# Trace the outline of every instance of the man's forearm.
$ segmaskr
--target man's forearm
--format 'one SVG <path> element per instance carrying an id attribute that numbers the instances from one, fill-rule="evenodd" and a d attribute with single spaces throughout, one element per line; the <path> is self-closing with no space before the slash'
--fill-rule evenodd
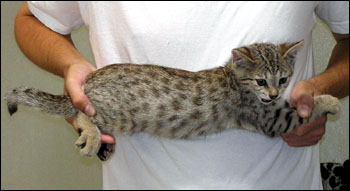
<path id="1" fill-rule="evenodd" d="M 309 82 L 313 83 L 318 89 L 322 94 L 330 94 L 339 98 L 345 97 L 349 95 L 349 39 L 339 40 L 333 50 L 327 69 L 322 73 L 310 79 Z"/>
<path id="2" fill-rule="evenodd" d="M 15 22 L 15 32 L 16 40 L 20 48 L 25 55 L 32 61 L 41 68 L 59 76 L 64 77 L 66 72 L 70 65 L 77 63 L 84 63 L 88 64 L 88 61 L 76 50 L 72 41 L 69 34 L 65 36 L 57 33 L 51 30 L 45 26 L 39 21 L 35 18 L 29 10 L 26 1 L 20 9 L 17 15 Z"/>

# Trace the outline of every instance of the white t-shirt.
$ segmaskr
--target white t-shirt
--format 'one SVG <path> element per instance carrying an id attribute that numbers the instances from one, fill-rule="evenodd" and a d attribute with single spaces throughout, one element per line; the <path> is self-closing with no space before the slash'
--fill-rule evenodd
<path id="1" fill-rule="evenodd" d="M 313 74 L 311 31 L 316 21 L 316 14 L 329 25 L 335 33 L 349 33 L 349 2 L 206 2 L 29 2 L 30 11 L 48 27 L 61 34 L 68 34 L 84 24 L 88 27 L 90 40 L 97 68 L 114 63 L 154 64 L 193 71 L 197 71 L 224 65 L 231 58 L 231 49 L 259 42 L 282 43 L 304 40 L 304 46 L 298 55 L 293 78 L 284 97 L 288 100 L 291 89 L 297 81 L 309 79 Z M 103 189 L 322 189 L 319 165 L 319 146 L 301 147 L 290 147 L 280 138 L 271 138 L 244 130 L 233 129 L 196 140 L 173 140 L 155 137 L 143 133 L 130 136 L 116 136 L 116 151 L 112 158 L 103 164 Z"/>

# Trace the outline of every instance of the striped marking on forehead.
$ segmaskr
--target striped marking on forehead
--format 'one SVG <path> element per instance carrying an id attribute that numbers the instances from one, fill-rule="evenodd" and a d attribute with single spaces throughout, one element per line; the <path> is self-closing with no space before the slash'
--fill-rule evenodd
<path id="1" fill-rule="evenodd" d="M 289 71 L 291 70 L 288 65 L 287 65 L 283 63 L 271 63 L 273 64 L 260 63 L 256 70 L 254 71 L 257 73 L 261 73 L 261 74 L 265 73 L 269 73 L 273 75 L 280 73 L 290 73 Z"/>
<path id="2" fill-rule="evenodd" d="M 281 72 L 288 72 L 290 69 L 288 65 L 282 60 L 282 56 L 278 47 L 272 44 L 256 44 L 252 49 L 252 51 L 256 60 L 260 60 L 256 63 L 258 64 L 257 68 L 257 72 L 259 72 L 263 73 L 267 72 L 271 74 L 275 74 L 280 71 Z"/>

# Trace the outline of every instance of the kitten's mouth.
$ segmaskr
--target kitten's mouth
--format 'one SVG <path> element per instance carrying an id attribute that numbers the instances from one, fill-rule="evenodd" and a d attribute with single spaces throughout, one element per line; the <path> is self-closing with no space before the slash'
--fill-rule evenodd
<path id="1" fill-rule="evenodd" d="M 279 96 L 275 99 L 265 99 L 260 97 L 260 101 L 264 104 L 268 104 L 275 101 L 279 100 L 281 96 Z"/>
<path id="2" fill-rule="evenodd" d="M 261 101 L 265 103 L 269 103 L 273 100 L 268 100 L 261 98 Z"/>

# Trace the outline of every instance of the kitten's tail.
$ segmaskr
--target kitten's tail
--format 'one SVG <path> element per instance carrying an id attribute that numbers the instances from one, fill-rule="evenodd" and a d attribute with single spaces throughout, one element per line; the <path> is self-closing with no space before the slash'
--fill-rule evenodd
<path id="1" fill-rule="evenodd" d="M 54 95 L 34 89 L 25 87 L 20 87 L 6 93 L 4 98 L 8 106 L 8 110 L 11 115 L 17 111 L 17 105 L 20 104 L 32 107 L 37 110 L 47 113 L 67 117 L 71 117 L 77 113 L 77 109 L 73 106 L 71 100 L 69 96 L 61 95 Z"/>

